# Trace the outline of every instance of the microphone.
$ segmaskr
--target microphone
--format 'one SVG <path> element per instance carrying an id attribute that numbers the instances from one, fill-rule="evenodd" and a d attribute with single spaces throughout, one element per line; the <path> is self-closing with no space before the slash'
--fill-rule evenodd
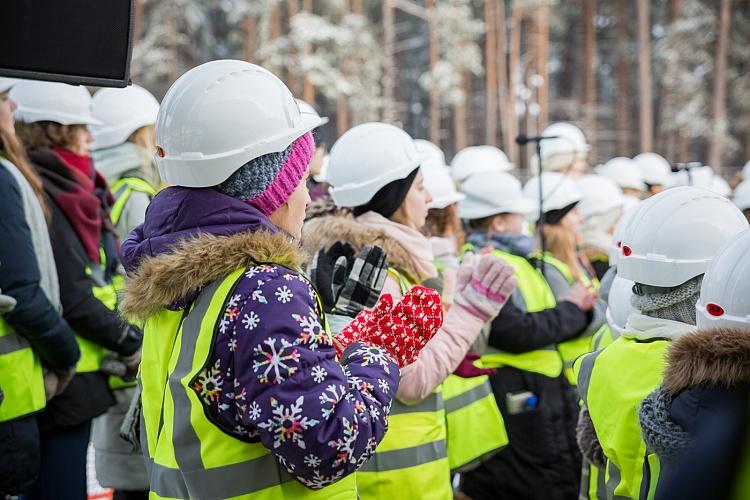
<path id="1" fill-rule="evenodd" d="M 556 135 L 550 136 L 533 136 L 519 135 L 515 140 L 516 143 L 520 145 L 524 145 L 530 142 L 539 142 L 543 140 L 560 138 Z"/>

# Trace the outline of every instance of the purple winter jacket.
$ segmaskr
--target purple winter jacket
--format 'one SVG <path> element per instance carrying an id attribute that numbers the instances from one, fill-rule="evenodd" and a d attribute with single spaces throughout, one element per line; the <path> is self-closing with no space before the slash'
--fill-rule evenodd
<path id="1" fill-rule="evenodd" d="M 226 433 L 246 442 L 262 442 L 302 484 L 317 489 L 329 485 L 353 472 L 368 460 L 387 430 L 387 417 L 398 386 L 399 367 L 386 352 L 371 345 L 353 344 L 338 362 L 331 341 L 322 326 L 316 291 L 302 274 L 271 260 L 267 262 L 251 262 L 225 305 L 214 340 L 214 349 L 206 365 L 193 382 L 193 388 L 205 406 L 211 420 Z M 187 239 L 200 246 L 200 236 L 207 233 L 222 237 L 223 244 L 247 240 L 248 231 L 258 238 L 279 231 L 264 215 L 249 205 L 212 190 L 171 187 L 158 194 L 149 206 L 144 223 L 131 233 L 122 247 L 123 262 L 129 274 L 135 271 L 143 257 L 166 256 L 180 251 L 176 244 Z M 207 283 L 201 283 L 189 296 L 180 298 L 166 307 L 177 310 L 187 307 Z M 207 262 L 195 262 L 196 266 L 210 267 Z"/>

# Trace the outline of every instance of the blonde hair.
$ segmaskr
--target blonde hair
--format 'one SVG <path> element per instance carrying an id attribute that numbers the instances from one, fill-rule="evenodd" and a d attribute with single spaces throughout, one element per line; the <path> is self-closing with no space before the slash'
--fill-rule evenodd
<path id="1" fill-rule="evenodd" d="M 578 253 L 578 235 L 561 224 L 548 224 L 544 224 L 541 231 L 544 237 L 546 251 L 569 267 L 572 274 L 576 281 L 582 281 L 583 272 L 581 261 L 586 258 Z"/>
<path id="2" fill-rule="evenodd" d="M 127 141 L 139 146 L 141 159 L 141 173 L 147 181 L 153 184 L 158 184 L 159 178 L 152 156 L 156 149 L 155 125 L 146 125 L 137 129 L 128 137 Z"/>

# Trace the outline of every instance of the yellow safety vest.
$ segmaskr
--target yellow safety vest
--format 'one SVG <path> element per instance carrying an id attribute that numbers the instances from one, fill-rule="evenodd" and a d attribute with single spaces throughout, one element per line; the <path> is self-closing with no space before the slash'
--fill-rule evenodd
<path id="1" fill-rule="evenodd" d="M 619 338 L 602 350 L 585 355 L 575 363 L 579 391 L 588 409 L 600 444 L 607 459 L 607 468 L 604 472 L 608 498 L 630 498 L 646 500 L 654 497 L 659 474 L 659 461 L 656 455 L 648 452 L 642 438 L 638 418 L 638 410 L 642 402 L 662 381 L 666 350 L 670 343 L 664 339 L 638 340 L 626 336 Z"/>
<path id="2" fill-rule="evenodd" d="M 16 332 L 4 319 L 0 316 L 0 388 L 3 392 L 3 399 L 0 403 L 0 423 L 26 416 L 42 410 L 46 405 L 46 400 L 41 361 L 37 353 L 33 349 L 25 338 Z"/>
<path id="3" fill-rule="evenodd" d="M 563 370 L 563 361 L 555 345 L 551 345 L 544 348 L 518 354 L 505 352 L 489 346 L 482 358 L 483 366 L 498 368 L 505 366 L 512 367 L 522 371 L 537 373 L 552 378 L 559 376 Z M 519 291 L 524 300 L 527 312 L 536 312 L 556 307 L 556 300 L 549 286 L 539 271 L 526 258 L 496 249 L 492 252 L 513 267 Z M 472 244 L 465 244 L 464 251 L 473 250 Z M 519 332 L 520 336 L 524 332 Z"/>
<path id="4" fill-rule="evenodd" d="M 150 480 L 151 498 L 188 499 L 251 499 L 255 500 L 314 499 L 353 500 L 357 498 L 355 476 L 351 474 L 337 483 L 319 490 L 308 489 L 289 475 L 271 452 L 260 443 L 244 442 L 225 433 L 209 420 L 201 402 L 190 383 L 201 370 L 211 354 L 217 322 L 237 283 L 246 271 L 242 268 L 214 282 L 203 290 L 190 310 L 182 313 L 165 309 L 149 318 L 145 324 L 144 344 L 140 375 L 142 390 L 142 405 L 141 438 Z"/>
<path id="5" fill-rule="evenodd" d="M 115 310 L 117 306 L 117 292 L 111 279 L 109 280 L 105 277 L 106 259 L 104 252 L 101 248 L 100 253 L 101 257 L 100 264 L 92 263 L 85 269 L 85 273 L 92 280 L 92 294 L 110 310 Z M 76 367 L 77 373 L 97 372 L 101 367 L 101 364 L 107 352 L 105 348 L 83 337 L 76 335 L 77 340 L 81 351 L 81 357 Z"/>
<path id="6" fill-rule="evenodd" d="M 579 357 L 593 351 L 594 346 L 600 348 L 611 342 L 612 334 L 608 326 L 605 322 L 597 331 L 590 335 L 582 335 L 572 339 L 560 343 L 557 347 L 563 359 L 564 365 L 564 372 L 569 382 L 574 386 L 577 384 L 576 377 L 573 371 L 573 364 Z M 546 263 L 552 266 L 560 272 L 571 285 L 575 284 L 576 280 L 568 265 L 557 259 L 549 253 L 545 253 L 541 258 Z M 596 277 L 590 278 L 584 273 L 580 277 L 582 284 L 588 288 L 592 288 L 597 291 L 600 287 L 600 283 Z"/>
<path id="7" fill-rule="evenodd" d="M 405 405 L 394 398 L 390 414 L 388 431 L 371 458 L 356 474 L 358 494 L 361 500 L 380 499 L 449 499 L 453 496 L 450 478 L 450 467 L 447 455 L 447 426 L 443 399 L 442 386 L 438 386 L 432 394 L 416 405 Z M 399 284 L 402 294 L 406 293 L 413 285 L 411 279 L 391 267 L 388 272 Z"/>
<path id="8" fill-rule="evenodd" d="M 146 181 L 140 178 L 134 177 L 126 177 L 118 179 L 111 187 L 111 190 L 116 200 L 110 211 L 110 216 L 113 224 L 117 225 L 124 209 L 132 193 L 137 192 L 143 193 L 152 198 L 157 194 L 157 190 Z"/>

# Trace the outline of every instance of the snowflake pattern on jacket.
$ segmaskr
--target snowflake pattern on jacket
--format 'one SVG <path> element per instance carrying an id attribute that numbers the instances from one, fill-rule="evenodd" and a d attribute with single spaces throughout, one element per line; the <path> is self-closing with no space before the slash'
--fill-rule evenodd
<path id="1" fill-rule="evenodd" d="M 387 351 L 374 346 L 355 343 L 346 350 L 341 361 L 337 361 L 332 343 L 321 323 L 316 292 L 304 276 L 278 265 L 262 264 L 248 267 L 228 301 L 214 337 L 214 350 L 205 367 L 195 378 L 193 386 L 214 422 L 227 433 L 249 442 L 261 442 L 276 455 L 282 465 L 303 484 L 314 489 L 320 489 L 339 480 L 353 472 L 368 460 L 385 434 L 392 399 L 398 390 L 399 368 Z"/>

